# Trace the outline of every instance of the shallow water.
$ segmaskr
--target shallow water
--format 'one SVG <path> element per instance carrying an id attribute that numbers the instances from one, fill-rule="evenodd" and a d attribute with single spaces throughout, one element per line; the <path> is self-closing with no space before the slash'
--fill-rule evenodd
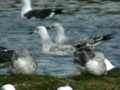
<path id="1" fill-rule="evenodd" d="M 36 74 L 46 74 L 62 76 L 66 76 L 79 74 L 79 71 L 77 70 L 75 65 L 74 65 L 72 56 L 63 56 L 47 55 L 41 54 L 41 44 L 40 37 L 36 34 L 28 34 L 33 30 L 34 30 L 36 26 L 41 25 L 47 25 L 51 23 L 56 21 L 60 22 L 64 25 L 66 34 L 71 40 L 71 44 L 78 41 L 81 38 L 90 36 L 94 36 L 98 34 L 104 34 L 113 32 L 117 32 L 115 38 L 110 41 L 98 46 L 98 48 L 102 49 L 105 54 L 109 59 L 114 64 L 119 67 L 120 65 L 120 52 L 120 36 L 119 38 L 120 33 L 119 28 L 120 30 L 120 1 L 118 0 L 33 0 L 33 4 L 35 8 L 37 8 L 55 7 L 55 6 L 64 8 L 64 10 L 65 14 L 56 16 L 54 19 L 48 20 L 31 20 L 21 19 L 20 16 L 20 4 L 14 4 L 14 0 L 10 0 L 12 1 L 10 2 L 5 3 L 4 0 L 2 0 L 0 3 L 1 4 L 0 9 L 0 46 L 4 46 L 9 48 L 12 49 L 22 49 L 26 48 L 27 49 L 33 54 L 33 58 L 37 61 L 38 65 L 38 70 L 37 68 Z M 7 68 L 3 69 L 0 69 L 0 74 L 6 74 Z M 54 38 L 54 32 L 50 31 L 49 30 L 50 35 Z"/>

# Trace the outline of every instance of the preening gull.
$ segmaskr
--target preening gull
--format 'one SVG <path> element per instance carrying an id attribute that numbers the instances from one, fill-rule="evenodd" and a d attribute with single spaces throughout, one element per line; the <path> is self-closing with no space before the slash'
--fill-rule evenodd
<path id="1" fill-rule="evenodd" d="M 62 55 L 69 55 L 74 54 L 72 53 L 76 50 L 75 49 L 73 46 L 69 45 L 63 45 L 61 46 L 60 44 L 60 46 L 52 41 L 47 31 L 46 27 L 42 26 L 38 26 L 36 30 L 35 28 L 35 32 L 39 34 L 42 40 L 42 51 L 45 53 L 49 54 Z"/>
<path id="2" fill-rule="evenodd" d="M 14 85 L 10 84 L 6 84 L 2 86 L 1 86 L 0 90 L 16 90 Z"/>
<path id="3" fill-rule="evenodd" d="M 21 17 L 24 18 L 25 17 L 29 19 L 33 18 L 37 18 L 42 19 L 49 18 L 53 17 L 53 16 L 58 14 L 62 14 L 63 9 L 59 8 L 49 9 L 51 8 L 45 9 L 32 9 L 31 4 L 31 0 L 22 0 L 22 6 L 23 4 L 21 12 Z"/>
<path id="4" fill-rule="evenodd" d="M 36 70 L 37 64 L 36 63 L 31 56 L 27 50 L 22 50 L 24 51 L 17 50 L 19 51 L 9 49 L 4 47 L 0 47 L 0 66 L 1 68 L 6 67 L 8 67 L 10 72 L 14 73 L 14 74 L 18 73 L 23 74 L 31 74 Z"/>
<path id="5" fill-rule="evenodd" d="M 71 86 L 65 85 L 67 86 L 62 86 L 56 89 L 59 90 L 73 90 Z"/>
<path id="6" fill-rule="evenodd" d="M 95 43 L 99 43 L 99 41 L 104 41 L 112 39 L 112 34 L 106 34 L 108 35 L 104 35 L 101 39 L 101 36 L 98 40 L 98 38 L 90 38 L 92 39 L 89 39 L 93 41 L 91 42 L 88 40 L 83 43 L 76 45 L 76 52 L 74 54 L 74 62 L 78 63 L 80 65 L 80 69 L 87 71 L 90 73 L 91 73 L 95 75 L 101 75 L 105 74 L 109 71 L 115 68 L 115 66 L 104 56 L 104 52 L 103 54 L 100 50 L 97 50 L 94 46 L 98 45 Z M 95 44 L 97 45 L 94 45 Z"/>
<path id="7" fill-rule="evenodd" d="M 59 45 L 64 45 L 65 43 L 65 41 L 66 43 L 68 39 L 65 34 L 63 25 L 61 23 L 55 22 L 56 23 L 52 23 L 50 26 L 50 29 L 53 30 L 57 31 L 56 32 L 55 43 Z"/>
<path id="8" fill-rule="evenodd" d="M 32 57 L 27 50 L 22 50 L 24 51 L 20 51 L 16 52 L 16 55 L 18 56 L 14 56 L 10 67 L 10 71 L 15 74 L 33 74 L 35 71 L 37 67 L 37 65 L 35 61 L 35 59 L 34 61 Z"/>

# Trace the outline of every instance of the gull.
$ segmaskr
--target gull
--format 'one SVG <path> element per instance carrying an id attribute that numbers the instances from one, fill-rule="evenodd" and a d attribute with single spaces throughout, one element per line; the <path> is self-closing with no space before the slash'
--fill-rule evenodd
<path id="1" fill-rule="evenodd" d="M 36 71 L 37 67 L 37 64 L 35 60 L 33 60 L 33 59 L 29 52 L 27 51 L 29 50 L 21 50 L 23 51 L 20 50 L 18 51 L 16 51 L 16 53 L 13 57 L 10 67 L 10 72 L 16 74 L 32 74 Z"/>
<path id="2" fill-rule="evenodd" d="M 67 42 L 68 38 L 65 34 L 64 30 L 65 32 L 63 25 L 61 23 L 55 22 L 53 23 L 49 26 L 50 30 L 52 30 L 56 31 L 55 42 L 55 43 L 59 45 L 63 45 Z"/>
<path id="3" fill-rule="evenodd" d="M 6 84 L 2 86 L 1 85 L 0 90 L 16 90 L 14 85 L 10 84 Z"/>
<path id="4" fill-rule="evenodd" d="M 103 53 L 99 50 L 95 48 L 96 45 L 101 42 L 112 39 L 112 35 L 114 34 L 106 34 L 108 35 L 104 35 L 99 38 L 98 37 L 89 39 L 89 40 L 83 41 L 82 43 L 78 44 L 74 47 L 76 47 L 76 52 L 74 54 L 74 62 L 78 63 L 80 65 L 80 69 L 84 71 L 84 70 L 87 71 L 92 74 L 96 75 L 100 75 L 107 74 L 107 72 L 115 68 L 115 66 L 109 61 L 111 60 L 109 60 L 105 57 L 104 53 Z M 89 41 L 90 39 L 92 41 Z"/>
<path id="5" fill-rule="evenodd" d="M 49 8 L 43 9 L 32 9 L 31 2 L 31 0 L 22 0 L 22 4 L 21 15 L 22 18 L 28 18 L 26 19 L 37 18 L 42 19 L 51 18 L 55 15 L 60 14 L 62 14 L 63 9 L 59 8 L 55 8 L 53 9 Z"/>
<path id="6" fill-rule="evenodd" d="M 72 45 L 63 45 L 61 46 L 60 44 L 60 46 L 56 43 L 53 42 L 49 35 L 47 31 L 47 28 L 44 26 L 39 26 L 33 31 L 36 33 L 40 35 L 41 39 L 42 43 L 41 41 L 42 45 L 42 51 L 45 53 L 50 54 L 63 55 L 69 55 L 74 54 L 72 53 L 76 50 L 75 49 Z"/>
<path id="7" fill-rule="evenodd" d="M 62 86 L 57 88 L 57 90 L 73 90 L 71 86 L 65 85 L 67 86 Z"/>

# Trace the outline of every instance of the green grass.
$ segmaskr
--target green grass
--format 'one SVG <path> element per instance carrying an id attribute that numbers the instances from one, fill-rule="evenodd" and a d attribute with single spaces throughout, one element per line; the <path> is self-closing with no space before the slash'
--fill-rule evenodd
<path id="1" fill-rule="evenodd" d="M 68 84 L 72 86 L 74 90 L 120 90 L 120 70 L 116 70 L 118 71 L 114 71 L 105 76 L 95 76 L 88 74 L 85 73 L 81 75 L 77 76 L 62 78 L 55 77 L 49 76 L 32 75 L 6 75 L 8 76 L 1 75 L 0 78 L 0 82 L 1 86 L 3 84 L 9 83 L 14 84 L 17 90 L 56 90 L 57 87 Z"/>

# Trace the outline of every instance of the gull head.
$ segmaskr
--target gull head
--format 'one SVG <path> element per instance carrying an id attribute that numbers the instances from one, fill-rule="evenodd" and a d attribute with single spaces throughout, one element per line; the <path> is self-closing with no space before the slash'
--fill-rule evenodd
<path id="1" fill-rule="evenodd" d="M 57 31 L 58 32 L 62 32 L 60 31 L 64 32 L 64 29 L 62 24 L 57 22 L 55 22 L 51 24 L 50 27 L 51 29 Z"/>
<path id="2" fill-rule="evenodd" d="M 68 86 L 62 86 L 56 89 L 59 90 L 73 90 L 72 87 L 71 87 L 67 85 Z"/>
<path id="3" fill-rule="evenodd" d="M 62 45 L 66 42 L 68 38 L 66 36 L 64 30 L 64 28 L 61 23 L 55 22 L 56 23 L 52 23 L 50 27 L 51 27 L 51 30 L 54 30 L 56 32 L 55 41 L 57 44 Z"/>
<path id="4" fill-rule="evenodd" d="M 27 5 L 30 4 L 31 4 L 31 0 L 21 0 L 23 4 Z"/>
<path id="5" fill-rule="evenodd" d="M 6 84 L 4 85 L 0 88 L 0 90 L 16 90 L 14 86 L 11 84 Z"/>
<path id="6" fill-rule="evenodd" d="M 46 40 L 50 39 L 49 35 L 47 31 L 47 28 L 44 26 L 38 26 L 34 31 L 34 32 L 39 34 L 42 39 L 42 40 Z"/>
<path id="7" fill-rule="evenodd" d="M 42 34 L 47 33 L 47 31 L 46 27 L 42 26 L 37 26 L 35 30 L 33 31 L 36 33 L 41 33 Z"/>

